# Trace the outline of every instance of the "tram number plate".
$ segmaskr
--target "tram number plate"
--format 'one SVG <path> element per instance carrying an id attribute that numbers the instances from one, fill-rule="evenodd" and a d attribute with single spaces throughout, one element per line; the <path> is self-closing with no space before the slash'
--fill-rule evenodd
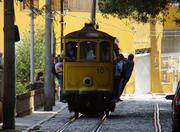
<path id="1" fill-rule="evenodd" d="M 104 67 L 98 67 L 97 70 L 98 75 L 99 74 L 103 74 L 104 72 Z"/>

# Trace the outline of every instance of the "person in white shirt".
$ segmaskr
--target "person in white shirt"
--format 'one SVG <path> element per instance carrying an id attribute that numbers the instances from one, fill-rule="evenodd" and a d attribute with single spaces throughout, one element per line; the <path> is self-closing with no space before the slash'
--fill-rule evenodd
<path id="1" fill-rule="evenodd" d="M 89 50 L 86 55 L 86 60 L 88 60 L 92 61 L 96 59 L 95 52 L 94 54 L 95 50 L 95 49 L 91 43 L 89 46 Z"/>
<path id="2" fill-rule="evenodd" d="M 60 94 L 60 101 L 64 103 L 66 102 L 63 95 L 63 59 L 60 55 L 58 58 L 58 61 L 55 65 L 55 70 L 58 75 L 58 82 L 60 86 L 61 89 Z"/>

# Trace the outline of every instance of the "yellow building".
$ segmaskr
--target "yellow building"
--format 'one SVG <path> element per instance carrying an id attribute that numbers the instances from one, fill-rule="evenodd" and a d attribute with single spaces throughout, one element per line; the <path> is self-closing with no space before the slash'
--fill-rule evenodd
<path id="1" fill-rule="evenodd" d="M 177 30 L 177 25 L 172 21 L 167 21 L 164 25 L 158 22 L 154 25 L 148 23 L 148 24 L 137 23 L 133 21 L 126 19 L 121 20 L 117 18 L 111 16 L 105 17 L 97 10 L 96 21 L 99 26 L 98 30 L 106 32 L 111 35 L 117 38 L 119 42 L 120 51 L 124 54 L 133 53 L 135 56 L 135 67 L 131 78 L 126 87 L 125 94 L 134 94 L 155 93 L 166 93 L 173 92 L 173 72 L 166 72 L 167 79 L 166 82 L 163 82 L 162 75 L 162 71 L 161 54 L 162 50 L 161 45 L 164 40 L 163 33 L 164 30 L 171 30 L 169 29 Z M 65 4 L 64 29 L 64 34 L 81 29 L 84 25 L 84 23 L 89 23 L 90 13 L 90 5 L 91 0 L 86 0 L 86 2 L 83 0 L 65 0 Z M 21 36 L 24 32 L 28 32 L 30 29 L 30 19 L 28 10 L 23 10 L 23 6 L 20 2 L 14 3 L 15 11 L 15 24 L 19 26 Z M 60 14 L 58 10 L 57 12 L 53 12 L 53 24 L 57 40 L 57 46 L 60 47 L 60 32 L 61 28 L 60 23 Z M 1 1 L 0 6 L 0 51 L 4 52 L 3 51 L 3 4 Z M 35 32 L 38 25 L 45 25 L 45 12 L 41 13 L 43 14 L 35 16 Z M 38 4 L 36 3 L 37 8 L 42 9 L 45 4 L 45 0 L 36 0 Z M 57 49 L 58 54 L 61 49 Z M 27 4 L 23 5 L 27 7 Z M 173 27 L 171 26 L 173 22 Z M 59 1 L 55 0 L 53 1 Z"/>

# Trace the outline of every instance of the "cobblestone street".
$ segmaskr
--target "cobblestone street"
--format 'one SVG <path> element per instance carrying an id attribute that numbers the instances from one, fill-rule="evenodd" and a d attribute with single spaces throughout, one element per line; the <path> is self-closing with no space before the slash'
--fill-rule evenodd
<path id="1" fill-rule="evenodd" d="M 160 129 L 164 132 L 170 132 L 172 128 L 171 127 L 171 114 L 170 116 L 171 108 L 171 102 L 164 99 L 162 100 L 147 100 L 135 99 L 131 99 L 129 100 L 125 100 L 121 102 L 118 103 L 116 107 L 115 112 L 112 112 L 109 117 L 104 120 L 98 129 L 99 132 L 145 132 L 143 131 L 150 132 L 154 132 L 155 130 L 154 121 L 155 123 L 154 115 L 155 117 L 154 111 L 155 113 L 155 107 L 158 103 Z M 67 108 L 63 110 L 59 113 L 59 114 L 37 127 L 33 132 L 54 132 L 60 130 L 58 131 L 69 132 L 93 132 L 100 122 L 101 122 L 102 116 L 93 116 L 89 117 L 81 115 L 79 118 L 71 122 L 65 127 L 62 130 L 62 126 L 73 118 L 74 114 L 69 112 Z"/>

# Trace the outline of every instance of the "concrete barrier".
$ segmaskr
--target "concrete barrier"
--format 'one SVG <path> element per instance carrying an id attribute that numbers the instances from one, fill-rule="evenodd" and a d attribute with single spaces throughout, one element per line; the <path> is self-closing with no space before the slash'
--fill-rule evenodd
<path id="1" fill-rule="evenodd" d="M 33 111 L 38 109 L 42 107 L 43 107 L 44 103 L 44 94 L 43 83 L 36 83 L 34 84 L 29 86 L 29 88 L 32 90 L 27 93 L 26 93 L 19 95 L 16 96 L 16 114 L 17 114 L 16 116 L 20 117 L 31 114 Z M 56 95 L 55 93 L 56 100 L 59 100 L 60 98 L 60 89 L 58 85 L 56 85 Z M 3 104 L 0 100 L 0 122 L 2 122 L 2 110 Z"/>
<path id="2" fill-rule="evenodd" d="M 39 89 L 30 91 L 27 93 L 20 95 L 17 96 L 16 101 L 16 110 L 17 116 L 21 117 L 32 113 L 33 111 L 38 109 L 39 108 L 43 106 L 44 100 L 43 101 L 44 93 L 43 88 Z"/>

